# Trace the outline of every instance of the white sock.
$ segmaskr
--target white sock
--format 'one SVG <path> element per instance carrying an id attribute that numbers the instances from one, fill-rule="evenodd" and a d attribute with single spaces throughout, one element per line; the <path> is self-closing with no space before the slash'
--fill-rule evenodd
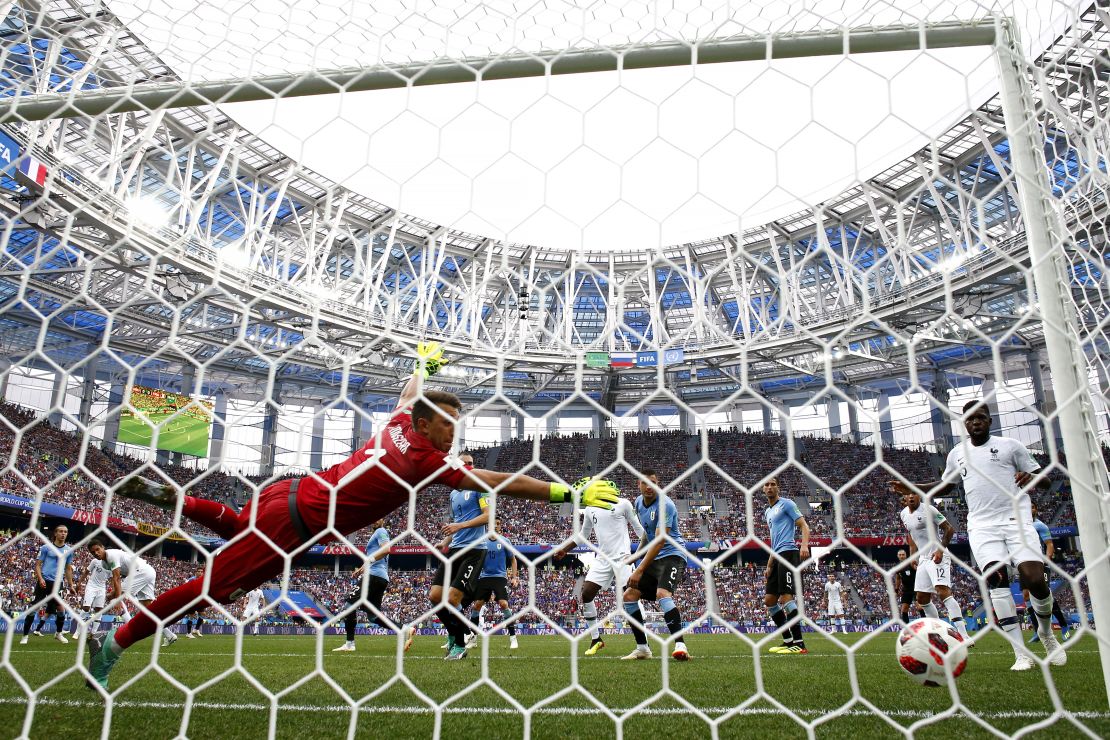
<path id="1" fill-rule="evenodd" d="M 176 635 L 167 627 L 162 629 L 162 633 L 165 638 L 170 641 L 176 640 Z"/>
<path id="2" fill-rule="evenodd" d="M 1043 636 L 1052 634 L 1052 618 L 1053 598 L 1051 592 L 1046 599 L 1039 599 L 1030 593 L 1030 603 L 1038 619 L 1038 633 Z"/>
<path id="3" fill-rule="evenodd" d="M 595 605 L 592 601 L 583 604 L 581 610 L 583 615 L 587 621 L 589 633 L 592 640 L 599 639 L 600 634 L 597 625 L 597 610 Z"/>
<path id="4" fill-rule="evenodd" d="M 920 607 L 923 611 L 927 617 L 934 618 L 939 618 L 939 612 L 936 606 L 930 601 L 929 603 L 924 605 L 920 605 Z"/>
<path id="5" fill-rule="evenodd" d="M 1021 642 L 1020 625 L 1017 618 L 1017 611 L 1012 592 L 1009 588 L 995 588 L 990 591 L 991 600 L 997 623 L 1011 643 L 1015 655 L 1019 656 L 1023 654 L 1020 650 Z"/>
<path id="6" fill-rule="evenodd" d="M 131 621 L 132 616 L 125 604 L 121 604 L 121 606 L 124 618 L 124 623 Z"/>
<path id="7" fill-rule="evenodd" d="M 347 640 L 346 643 L 347 646 L 353 647 L 355 646 L 355 642 L 352 640 Z"/>
<path id="8" fill-rule="evenodd" d="M 950 595 L 944 602 L 949 619 L 953 624 L 961 635 L 965 640 L 969 639 L 965 623 L 962 615 L 960 606 L 954 597 Z"/>

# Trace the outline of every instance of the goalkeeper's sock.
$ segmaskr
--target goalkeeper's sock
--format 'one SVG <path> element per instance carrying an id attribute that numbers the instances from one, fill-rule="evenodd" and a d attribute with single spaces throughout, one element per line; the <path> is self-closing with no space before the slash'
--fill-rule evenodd
<path id="1" fill-rule="evenodd" d="M 799 618 L 790 628 L 794 646 L 805 648 L 802 626 Z M 798 617 L 798 610 L 795 600 L 790 600 L 784 606 L 784 611 L 787 622 Z"/>
<path id="2" fill-rule="evenodd" d="M 675 635 L 682 631 L 682 620 L 679 610 L 670 596 L 659 600 L 659 605 L 663 612 L 663 617 L 671 635 Z M 676 638 L 676 642 L 684 642 L 683 637 L 680 636 Z"/>
<path id="3" fill-rule="evenodd" d="M 928 603 L 923 605 L 919 605 L 925 616 L 930 618 L 939 619 L 939 612 L 936 606 L 931 601 Z"/>
<path id="4" fill-rule="evenodd" d="M 953 596 L 949 596 L 944 601 L 948 617 L 960 634 L 966 641 L 969 637 L 959 604 Z"/>
<path id="5" fill-rule="evenodd" d="M 782 606 L 777 603 L 769 608 L 769 614 L 776 627 L 776 631 L 781 630 L 784 643 L 788 645 L 793 643 L 793 636 L 791 630 L 784 628 L 787 618 L 783 610 Z"/>
<path id="6" fill-rule="evenodd" d="M 623 602 L 623 608 L 629 618 L 629 624 L 638 648 L 646 647 L 647 643 L 647 638 L 645 633 L 641 626 L 643 619 L 637 600 L 632 602 Z"/>
<path id="7" fill-rule="evenodd" d="M 516 634 L 515 622 L 509 621 L 512 613 L 508 607 L 502 609 L 502 621 L 506 622 L 507 626 L 506 628 L 509 636 L 515 636 Z"/>
<path id="8" fill-rule="evenodd" d="M 582 616 L 586 619 L 589 633 L 592 641 L 600 638 L 600 632 L 597 624 L 598 620 L 596 605 L 591 601 L 582 605 Z"/>

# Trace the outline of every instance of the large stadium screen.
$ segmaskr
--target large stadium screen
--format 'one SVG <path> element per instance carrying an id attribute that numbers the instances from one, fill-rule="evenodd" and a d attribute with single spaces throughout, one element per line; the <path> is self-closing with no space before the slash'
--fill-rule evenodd
<path id="1" fill-rule="evenodd" d="M 128 405 L 121 413 L 118 438 L 121 443 L 148 447 L 200 457 L 207 457 L 214 408 L 211 403 L 168 391 L 141 386 L 132 386 Z M 153 436 L 157 427 L 158 433 L 156 443 Z"/>

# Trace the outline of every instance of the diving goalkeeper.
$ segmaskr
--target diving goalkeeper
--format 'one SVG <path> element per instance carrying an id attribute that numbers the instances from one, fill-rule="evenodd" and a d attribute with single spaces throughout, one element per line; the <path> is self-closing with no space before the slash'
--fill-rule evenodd
<path id="1" fill-rule="evenodd" d="M 558 504 L 578 498 L 583 506 L 611 508 L 619 496 L 608 481 L 594 481 L 579 491 L 561 483 L 549 483 L 521 474 L 475 469 L 450 453 L 462 405 L 456 395 L 441 391 L 421 391 L 422 384 L 446 362 L 437 344 L 420 344 L 417 370 L 404 388 L 389 422 L 377 435 L 345 461 L 318 474 L 277 482 L 265 488 L 239 513 L 219 502 L 185 495 L 182 514 L 229 540 L 211 558 L 205 574 L 159 596 L 131 621 L 108 633 L 89 637 L 90 675 L 107 691 L 109 674 L 125 650 L 185 614 L 214 602 L 227 604 L 282 573 L 286 555 L 304 550 L 308 545 L 332 541 L 386 517 L 426 486 L 436 483 L 455 489 L 496 492 L 519 498 Z M 177 505 L 178 489 L 135 476 L 124 480 L 117 493 L 171 510 Z"/>

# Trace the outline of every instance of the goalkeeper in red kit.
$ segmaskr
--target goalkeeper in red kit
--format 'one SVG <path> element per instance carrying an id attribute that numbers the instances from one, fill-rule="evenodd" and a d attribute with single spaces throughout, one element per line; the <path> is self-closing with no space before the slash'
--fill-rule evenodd
<path id="1" fill-rule="evenodd" d="M 441 391 L 421 391 L 423 379 L 433 376 L 445 361 L 437 344 L 420 344 L 417 371 L 404 388 L 390 421 L 376 436 L 344 462 L 317 474 L 271 484 L 239 512 L 221 503 L 185 495 L 181 513 L 229 540 L 211 557 L 205 574 L 159 596 L 128 623 L 108 633 L 89 637 L 89 672 L 97 684 L 107 691 L 110 672 L 126 649 L 187 613 L 212 603 L 228 604 L 283 572 L 286 557 L 364 528 L 403 505 L 429 484 L 441 484 L 454 489 L 488 491 L 540 502 L 562 503 L 577 498 L 583 506 L 610 508 L 619 498 L 611 483 L 596 480 L 578 492 L 561 483 L 549 483 L 521 474 L 474 469 L 450 453 L 462 405 L 455 395 Z M 135 476 L 124 479 L 117 493 L 171 510 L 177 508 L 178 488 Z"/>

